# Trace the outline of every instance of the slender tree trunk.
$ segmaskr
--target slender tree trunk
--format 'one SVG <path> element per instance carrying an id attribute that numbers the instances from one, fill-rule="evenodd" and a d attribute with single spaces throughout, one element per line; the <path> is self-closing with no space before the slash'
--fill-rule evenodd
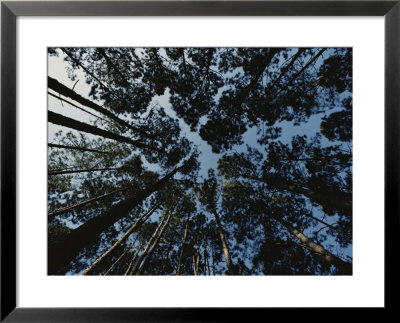
<path id="1" fill-rule="evenodd" d="M 59 209 L 48 214 L 48 218 L 50 219 L 56 216 L 79 207 L 81 207 L 92 202 L 98 201 L 103 199 L 116 193 L 124 191 L 130 188 L 125 188 L 123 189 L 119 189 L 93 198 L 87 199 L 83 201 L 76 204 Z"/>
<path id="2" fill-rule="evenodd" d="M 242 90 L 239 94 L 235 99 L 234 101 L 235 105 L 240 105 L 246 98 L 258 82 L 258 81 L 263 74 L 265 70 L 269 65 L 274 56 L 282 49 L 279 48 L 271 48 L 267 54 L 263 63 L 260 67 L 258 72 L 253 78 L 249 84 L 244 88 Z"/>
<path id="3" fill-rule="evenodd" d="M 95 103 L 81 96 L 74 91 L 59 82 L 55 79 L 48 77 L 48 87 L 54 91 L 66 97 L 68 97 L 75 101 L 96 111 L 106 116 L 121 125 L 133 131 L 141 134 L 149 138 L 154 139 L 154 136 L 148 134 L 141 129 L 136 127 L 121 119 L 109 111 Z"/>
<path id="4" fill-rule="evenodd" d="M 78 65 L 89 75 L 101 85 L 104 89 L 108 90 L 108 89 L 99 79 L 82 64 L 79 60 L 74 57 L 73 57 L 72 53 L 67 50 L 65 49 L 67 48 L 61 48 L 62 51 L 74 62 Z"/>
<path id="5" fill-rule="evenodd" d="M 202 82 L 202 89 L 204 89 L 204 84 L 207 79 L 207 83 L 209 83 L 209 72 L 213 56 L 214 50 L 215 49 L 209 49 L 207 57 L 207 64 L 205 68 L 205 71 Z"/>
<path id="6" fill-rule="evenodd" d="M 176 271 L 176 275 L 180 275 L 181 273 L 181 269 L 182 259 L 184 251 L 185 241 L 186 243 L 187 235 L 188 228 L 189 218 L 186 222 L 182 244 L 178 261 L 178 263 Z"/>
<path id="7" fill-rule="evenodd" d="M 224 253 L 225 259 L 229 274 L 232 275 L 234 274 L 233 269 L 233 267 L 229 250 L 225 237 L 224 231 L 221 224 L 220 219 L 215 209 L 213 211 L 217 224 L 218 233 L 221 241 L 222 247 Z"/>
<path id="8" fill-rule="evenodd" d="M 322 55 L 326 50 L 326 48 L 323 48 L 311 59 L 309 61 L 299 72 L 295 74 L 295 75 L 289 82 L 286 86 L 287 87 L 291 86 L 296 78 L 298 78 L 306 69 Z"/>
<path id="9" fill-rule="evenodd" d="M 73 55 L 64 48 L 60 49 L 68 56 L 78 65 L 89 75 L 101 85 L 105 91 L 111 94 L 113 98 L 114 99 L 118 100 L 118 96 L 117 96 L 112 92 L 92 73 L 77 59 L 73 57 Z M 128 126 L 128 128 L 137 132 L 139 132 L 146 135 L 146 133 L 140 129 L 137 128 L 132 126 Z M 124 126 L 124 128 L 119 130 L 123 131 L 126 130 L 126 126 Z M 101 118 L 97 116 L 99 118 L 105 121 L 108 121 Z M 74 106 L 71 102 L 67 102 L 72 105 Z M 75 105 L 76 108 L 82 109 L 80 108 Z M 88 113 L 90 112 L 85 111 Z M 117 124 L 121 125 L 120 123 Z"/>
<path id="10" fill-rule="evenodd" d="M 198 271 L 199 253 L 199 237 L 197 234 L 196 243 L 196 249 L 195 249 L 193 244 L 193 254 L 192 256 L 193 260 L 193 267 L 194 275 L 196 276 L 198 275 Z"/>
<path id="11" fill-rule="evenodd" d="M 121 170 L 121 167 L 115 168 L 110 167 L 108 168 L 102 168 L 84 169 L 75 169 L 63 170 L 49 171 L 48 174 L 50 176 L 67 174 L 80 173 L 87 172 L 104 171 L 117 170 Z"/>
<path id="12" fill-rule="evenodd" d="M 109 90 L 110 89 L 106 86 L 92 73 L 77 59 L 73 57 L 73 55 L 64 48 L 60 49 L 68 56 L 77 64 L 89 75 L 95 80 L 107 91 L 115 98 L 122 100 L 125 100 Z M 124 126 L 132 130 L 141 134 L 146 137 L 151 139 L 156 140 L 156 137 L 139 128 L 133 126 L 129 124 L 124 124 Z M 105 110 L 108 112 L 110 111 Z"/>
<path id="13" fill-rule="evenodd" d="M 127 249 L 126 247 L 123 252 L 120 256 L 105 273 L 104 276 L 108 275 L 115 266 L 123 257 L 132 246 L 132 242 Z"/>
<path id="14" fill-rule="evenodd" d="M 329 265 L 333 265 L 340 270 L 342 274 L 347 275 L 352 275 L 352 264 L 346 262 L 342 260 L 328 251 L 320 245 L 314 242 L 297 229 L 293 227 L 290 223 L 282 219 L 277 217 L 272 217 L 280 223 L 309 249 L 313 252 L 318 254 L 321 260 L 325 263 Z"/>
<path id="15" fill-rule="evenodd" d="M 48 275 L 54 275 L 71 262 L 83 248 L 87 247 L 96 242 L 100 234 L 121 218 L 125 217 L 133 209 L 154 192 L 158 190 L 162 187 L 179 171 L 184 167 L 184 165 L 176 168 L 157 182 L 148 188 L 138 192 L 133 197 L 125 199 L 125 200 L 112 207 L 101 215 L 92 218 L 78 228 L 73 230 L 63 239 L 53 245 L 49 245 L 48 256 Z"/>
<path id="16" fill-rule="evenodd" d="M 206 251 L 204 247 L 203 254 L 203 275 L 207 275 L 207 264 Z"/>
<path id="17" fill-rule="evenodd" d="M 55 113 L 51 111 L 48 111 L 48 122 L 80 131 L 82 132 L 89 133 L 106 138 L 130 144 L 138 148 L 147 149 L 161 153 L 165 153 L 166 152 L 155 147 L 150 146 L 120 135 L 101 129 L 96 127 L 64 116 L 60 114 Z"/>
<path id="18" fill-rule="evenodd" d="M 63 145 L 48 143 L 48 147 L 55 148 L 60 148 L 74 150 L 85 151 L 89 152 L 93 152 L 105 154 L 109 154 L 110 152 L 103 151 L 92 149 L 81 147 L 71 146 Z"/>
<path id="19" fill-rule="evenodd" d="M 96 118 L 112 124 L 118 125 L 118 127 L 121 131 L 126 129 L 124 128 L 121 130 L 122 126 L 113 122 L 109 120 L 107 120 L 89 111 L 88 110 L 77 105 L 60 96 L 58 96 L 48 91 L 48 93 L 51 97 L 52 96 L 58 100 L 59 100 L 68 104 L 69 105 L 74 107 L 86 113 L 95 117 Z"/>
<path id="20" fill-rule="evenodd" d="M 137 256 L 141 249 L 144 242 L 144 236 L 141 240 L 140 244 L 133 257 L 127 269 L 124 274 L 125 276 L 128 275 L 131 269 L 132 265 L 134 262 Z"/>
<path id="21" fill-rule="evenodd" d="M 197 240 L 196 258 L 195 266 L 196 270 L 196 275 L 198 275 L 199 271 L 200 255 L 200 250 L 199 237 Z"/>
<path id="22" fill-rule="evenodd" d="M 215 277 L 215 263 L 214 250 L 213 246 L 211 243 L 212 258 L 212 264 L 213 274 Z"/>
<path id="23" fill-rule="evenodd" d="M 346 236 L 351 239 L 352 237 L 348 234 L 330 224 L 326 223 L 326 222 L 311 215 L 309 215 L 305 214 L 305 216 L 309 217 L 332 229 L 336 231 L 337 233 L 342 234 Z"/>
<path id="24" fill-rule="evenodd" d="M 165 270 L 167 262 L 168 259 L 172 248 L 173 248 L 173 245 L 171 245 L 167 250 L 166 254 L 163 259 L 162 264 L 161 271 L 160 269 L 159 275 L 164 274 L 165 274 Z"/>
<path id="25" fill-rule="evenodd" d="M 123 234 L 121 238 L 117 241 L 102 255 L 98 258 L 97 257 L 96 261 L 83 272 L 82 275 L 86 275 L 93 271 L 93 269 L 97 267 L 111 252 L 125 241 L 132 233 L 132 232 L 143 224 L 159 206 L 161 204 L 157 204 L 139 217 L 131 227 Z"/>
<path id="26" fill-rule="evenodd" d="M 298 185 L 292 184 L 282 179 L 274 185 L 279 189 L 286 190 L 297 194 L 301 194 L 308 197 L 316 203 L 321 204 L 333 205 L 342 209 L 348 212 L 352 212 L 352 194 L 343 192 L 335 192 L 335 195 L 338 195 L 342 198 L 334 198 L 328 194 L 325 194 L 317 191 L 302 187 Z M 262 182 L 269 184 L 265 179 L 252 176 L 244 175 L 239 175 L 245 178 Z"/>
<path id="27" fill-rule="evenodd" d="M 166 213 L 161 220 L 153 234 L 146 245 L 146 246 L 142 253 L 139 257 L 137 261 L 133 267 L 130 273 L 130 275 L 135 275 L 137 272 L 139 268 L 139 267 L 146 256 L 148 251 L 156 238 L 158 233 L 159 232 L 164 221 L 167 215 Z"/>
<path id="28" fill-rule="evenodd" d="M 207 249 L 207 240 L 205 240 L 204 251 L 205 268 L 205 273 L 209 273 L 207 274 L 210 275 L 210 270 L 209 259 L 209 255 Z"/>
<path id="29" fill-rule="evenodd" d="M 288 65 L 282 69 L 281 73 L 279 76 L 273 83 L 269 88 L 273 88 L 281 79 L 286 73 L 293 65 L 298 58 L 305 50 L 305 48 L 301 49 L 300 47 L 298 51 L 296 54 L 295 54 Z"/>
<path id="30" fill-rule="evenodd" d="M 330 194 L 326 194 L 313 190 L 292 184 L 281 181 L 277 186 L 281 188 L 292 192 L 297 194 L 301 194 L 306 196 L 320 204 L 334 205 L 340 208 L 350 212 L 352 211 L 352 194 L 342 192 L 338 192 L 342 198 L 333 198 Z"/>
<path id="31" fill-rule="evenodd" d="M 152 246 L 148 252 L 144 260 L 142 265 L 138 271 L 137 271 L 136 275 L 140 275 L 146 267 L 153 253 L 159 242 L 161 237 L 168 226 L 172 217 L 172 212 L 170 211 L 166 220 L 160 232 L 157 236 Z"/>
<path id="32" fill-rule="evenodd" d="M 120 71 L 119 69 L 111 60 L 102 48 L 96 48 L 97 50 L 103 57 L 106 61 L 108 65 L 110 65 L 115 72 L 120 76 L 124 84 L 125 85 L 130 87 L 130 85 L 129 83 Z"/>
<path id="33" fill-rule="evenodd" d="M 192 257 L 192 261 L 194 276 L 197 276 L 196 263 L 195 258 L 195 254 L 193 254 Z"/>

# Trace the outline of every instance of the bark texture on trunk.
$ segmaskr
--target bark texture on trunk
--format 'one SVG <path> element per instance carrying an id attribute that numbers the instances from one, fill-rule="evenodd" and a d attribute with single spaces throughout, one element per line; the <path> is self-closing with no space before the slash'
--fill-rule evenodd
<path id="1" fill-rule="evenodd" d="M 350 235 L 345 232 L 344 232 L 338 228 L 326 222 L 311 215 L 309 215 L 305 214 L 305 216 L 309 217 L 334 230 L 338 233 L 346 236 L 351 239 L 352 238 L 351 235 Z"/>
<path id="2" fill-rule="evenodd" d="M 48 122 L 73 129 L 83 132 L 88 133 L 110 139 L 130 144 L 138 148 L 147 149 L 159 152 L 164 154 L 164 151 L 155 147 L 150 146 L 120 135 L 110 132 L 82 122 L 66 117 L 60 114 L 55 113 L 51 111 L 48 111 Z"/>
<path id="3" fill-rule="evenodd" d="M 332 192 L 332 195 L 323 193 L 318 191 L 307 188 L 281 180 L 280 182 L 275 184 L 275 187 L 284 190 L 292 192 L 297 194 L 301 194 L 308 197 L 315 202 L 319 204 L 333 205 L 342 209 L 348 212 L 352 212 L 352 194 L 344 192 Z M 246 178 L 252 180 L 263 182 L 269 184 L 267 180 L 258 177 L 240 174 L 241 177 Z"/>
<path id="4" fill-rule="evenodd" d="M 153 242 L 156 238 L 158 234 L 167 215 L 166 213 L 161 220 L 153 234 L 150 238 L 145 248 L 142 253 L 139 257 L 137 261 L 133 267 L 130 273 L 130 275 L 135 275 L 138 271 L 140 266 L 147 254 Z"/>
<path id="5" fill-rule="evenodd" d="M 70 52 L 65 48 L 61 48 L 62 51 L 74 62 L 78 65 L 89 75 L 101 85 L 104 89 L 108 90 L 108 89 L 95 75 L 91 72 L 77 59 L 73 56 L 71 52 Z"/>
<path id="6" fill-rule="evenodd" d="M 150 187 L 139 192 L 132 197 L 125 200 L 110 208 L 109 210 L 98 216 L 94 217 L 76 229 L 75 229 L 62 240 L 53 245 L 50 245 L 48 251 L 48 275 L 56 275 L 62 268 L 70 263 L 78 254 L 82 249 L 91 245 L 96 242 L 100 234 L 109 228 L 113 224 L 120 219 L 128 215 L 130 211 L 145 200 L 150 195 L 159 189 L 169 181 L 183 166 L 181 166 L 172 171 Z"/>
<path id="7" fill-rule="evenodd" d="M 328 194 L 326 194 L 313 190 L 292 184 L 284 182 L 280 182 L 279 186 L 284 189 L 290 191 L 294 193 L 301 194 L 306 196 L 318 203 L 324 203 L 328 205 L 332 205 L 333 204 L 341 208 L 351 212 L 352 210 L 352 194 L 346 193 L 342 193 L 340 194 L 342 198 L 334 198 Z"/>
<path id="8" fill-rule="evenodd" d="M 83 275 L 87 275 L 95 269 L 107 256 L 127 239 L 132 233 L 135 230 L 143 224 L 159 206 L 159 204 L 153 207 L 139 217 L 131 227 L 123 234 L 121 238 L 117 241 L 102 255 L 93 262 L 93 264 L 88 267 L 82 274 Z"/>
<path id="9" fill-rule="evenodd" d="M 291 224 L 286 221 L 282 219 L 277 217 L 272 217 L 280 223 L 299 240 L 311 251 L 319 255 L 320 259 L 325 263 L 329 265 L 333 265 L 340 270 L 343 275 L 352 275 L 352 264 L 346 262 L 331 253 L 324 248 L 320 245 L 316 243 L 309 238 L 300 231 L 292 226 Z"/>
<path id="10" fill-rule="evenodd" d="M 64 145 L 48 143 L 48 147 L 55 148 L 59 148 L 72 150 L 76 150 L 83 151 L 100 153 L 105 154 L 109 154 L 110 152 L 103 151 L 92 149 L 81 147 Z"/>
<path id="11" fill-rule="evenodd" d="M 55 79 L 48 77 L 48 87 L 54 91 L 66 97 L 68 97 L 77 102 L 98 112 L 106 116 L 121 125 L 132 130 L 133 131 L 141 134 L 149 138 L 154 138 L 150 135 L 143 130 L 133 126 L 127 122 L 121 119 L 109 111 L 95 103 L 81 96 L 74 91 L 59 82 Z"/>
<path id="12" fill-rule="evenodd" d="M 281 79 L 286 73 L 293 65 L 298 58 L 305 50 L 304 48 L 299 48 L 298 52 L 293 56 L 289 64 L 281 70 L 281 74 L 279 76 L 273 83 L 269 88 L 273 88 Z"/>
<path id="13" fill-rule="evenodd" d="M 229 274 L 232 275 L 234 274 L 233 269 L 233 267 L 229 250 L 225 237 L 224 231 L 219 217 L 216 211 L 217 210 L 213 210 L 213 213 L 215 217 L 217 224 L 218 234 L 219 234 L 225 259 Z"/>
<path id="14" fill-rule="evenodd" d="M 183 239 L 178 261 L 176 272 L 176 275 L 180 275 L 181 273 L 181 269 L 182 259 L 184 251 L 184 248 L 187 237 L 188 225 L 188 221 L 186 221 L 186 222 Z"/>
<path id="15" fill-rule="evenodd" d="M 196 255 L 193 255 L 194 267 L 194 273 L 197 277 L 199 271 L 200 253 L 200 249 L 199 238 L 198 236 L 196 243 L 197 246 L 196 251 Z"/>
<path id="16" fill-rule="evenodd" d="M 305 70 L 321 56 L 326 50 L 326 48 L 322 48 L 313 58 L 309 60 L 309 61 L 299 72 L 294 75 L 292 79 L 291 79 L 287 85 L 287 86 L 291 86 L 295 79 L 299 77 Z"/>
<path id="17" fill-rule="evenodd" d="M 123 257 L 130 249 L 132 246 L 132 244 L 130 244 L 128 248 L 124 249 L 123 253 L 118 258 L 105 273 L 104 276 L 108 275 L 115 266 Z"/>
<path id="18" fill-rule="evenodd" d="M 211 243 L 212 258 L 212 263 L 213 275 L 215 275 L 215 261 L 214 252 L 214 248 L 212 244 Z"/>
<path id="19" fill-rule="evenodd" d="M 142 239 L 139 246 L 134 255 L 132 258 L 131 262 L 130 262 L 128 267 L 124 274 L 125 276 L 128 275 L 131 270 L 132 266 L 132 265 L 137 257 L 137 256 L 139 253 L 142 247 L 144 242 L 144 238 L 142 238 Z"/>
<path id="20" fill-rule="evenodd" d="M 97 48 L 97 50 L 103 57 L 106 61 L 109 66 L 119 75 L 125 86 L 127 86 L 131 87 L 129 83 L 125 77 L 121 72 L 117 66 L 113 63 L 109 57 L 102 48 Z"/>
<path id="21" fill-rule="evenodd" d="M 172 212 L 169 212 L 168 216 L 160 232 L 155 239 L 155 240 L 147 254 L 144 260 L 142 265 L 138 270 L 136 274 L 136 275 L 140 275 L 146 267 L 150 259 L 162 236 L 164 232 L 168 226 L 172 217 Z"/>
<path id="22" fill-rule="evenodd" d="M 124 191 L 130 188 L 123 188 L 125 189 L 120 189 L 92 198 L 87 199 L 81 202 L 62 208 L 59 209 L 48 214 L 48 218 L 50 219 L 56 216 L 72 210 L 78 207 L 81 207 L 92 202 L 95 202 L 103 199 L 116 193 Z"/>
<path id="23" fill-rule="evenodd" d="M 281 49 L 279 48 L 271 48 L 265 58 L 263 65 L 261 65 L 258 72 L 253 78 L 249 84 L 244 88 L 241 91 L 234 101 L 236 105 L 240 105 L 246 99 L 250 92 L 256 85 L 273 58 Z"/>
<path id="24" fill-rule="evenodd" d="M 48 174 L 50 176 L 68 174 L 79 173 L 88 172 L 103 171 L 116 170 L 120 170 L 121 168 L 122 167 L 117 168 L 113 168 L 108 167 L 110 168 L 102 168 L 84 169 L 73 169 L 63 170 L 49 171 Z"/>

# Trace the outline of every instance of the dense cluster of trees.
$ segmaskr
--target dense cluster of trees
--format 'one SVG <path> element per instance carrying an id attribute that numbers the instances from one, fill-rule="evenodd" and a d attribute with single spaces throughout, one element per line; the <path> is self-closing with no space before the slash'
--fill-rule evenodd
<path id="1" fill-rule="evenodd" d="M 58 129 L 48 137 L 48 275 L 123 275 L 352 275 L 352 258 L 346 251 L 352 246 L 352 49 L 345 48 L 49 48 L 49 54 L 62 60 L 69 78 L 75 82 L 78 70 L 90 88 L 90 93 L 81 93 L 52 77 L 48 77 L 49 106 L 48 122 Z M 287 123 L 307 127 L 311 116 L 320 115 L 320 131 L 311 135 L 294 134 L 291 138 L 283 138 L 282 131 Z M 205 156 L 199 142 L 210 146 L 220 157 L 215 168 L 201 172 Z M 182 130 L 182 122 L 202 139 L 190 141 Z M 166 96 L 170 102 L 165 107 L 153 102 L 156 96 Z M 76 119 L 72 112 L 77 109 L 87 114 L 87 118 Z M 258 134 L 251 143 L 245 136 L 250 129 Z M 53 102 L 61 104 L 63 109 L 54 111 Z"/>

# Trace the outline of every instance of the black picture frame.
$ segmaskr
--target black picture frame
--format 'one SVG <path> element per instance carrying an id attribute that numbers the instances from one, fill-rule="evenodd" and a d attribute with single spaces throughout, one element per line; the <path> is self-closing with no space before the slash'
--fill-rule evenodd
<path id="1" fill-rule="evenodd" d="M 397 275 L 390 274 L 392 259 L 397 257 L 395 238 L 399 236 L 399 199 L 400 151 L 399 136 L 400 90 L 400 1 L 272 1 L 261 0 L 257 1 L 64 1 L 2 1 L 1 6 L 1 322 L 138 322 L 235 321 L 242 317 L 250 318 L 265 314 L 265 308 L 142 308 L 16 308 L 16 240 L 16 87 L 16 19 L 20 16 L 384 16 L 385 22 L 385 310 L 397 306 L 390 295 L 390 290 L 398 281 Z"/>

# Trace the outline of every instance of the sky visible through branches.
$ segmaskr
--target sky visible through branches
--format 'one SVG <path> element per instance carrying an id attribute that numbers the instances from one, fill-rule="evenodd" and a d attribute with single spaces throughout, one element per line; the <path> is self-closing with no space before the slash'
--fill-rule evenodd
<path id="1" fill-rule="evenodd" d="M 352 51 L 346 48 L 220 48 L 216 49 L 176 48 L 161 49 L 89 48 L 49 48 L 48 65 L 49 86 L 48 109 L 56 114 L 49 115 L 48 143 L 64 147 L 49 147 L 49 274 L 142 275 L 310 275 L 349 274 L 352 261 L 351 210 L 352 134 L 351 124 Z M 132 144 L 101 135 L 81 124 L 87 125 L 136 141 Z M 71 242 L 76 245 L 64 260 L 52 255 Z M 191 164 L 159 186 L 157 181 L 185 163 Z M 159 206 L 142 223 L 139 217 L 154 206 Z M 106 224 L 98 219 L 111 214 L 116 219 Z M 117 118 L 140 130 L 127 130 Z M 72 126 L 59 115 L 81 122 Z M 104 153 L 71 149 L 66 146 L 97 150 Z M 142 196 L 142 191 L 154 186 L 154 190 Z M 97 198 L 117 190 L 124 190 L 113 195 Z M 125 202 L 131 206 L 118 209 Z M 135 146 L 136 142 L 147 147 Z"/>

